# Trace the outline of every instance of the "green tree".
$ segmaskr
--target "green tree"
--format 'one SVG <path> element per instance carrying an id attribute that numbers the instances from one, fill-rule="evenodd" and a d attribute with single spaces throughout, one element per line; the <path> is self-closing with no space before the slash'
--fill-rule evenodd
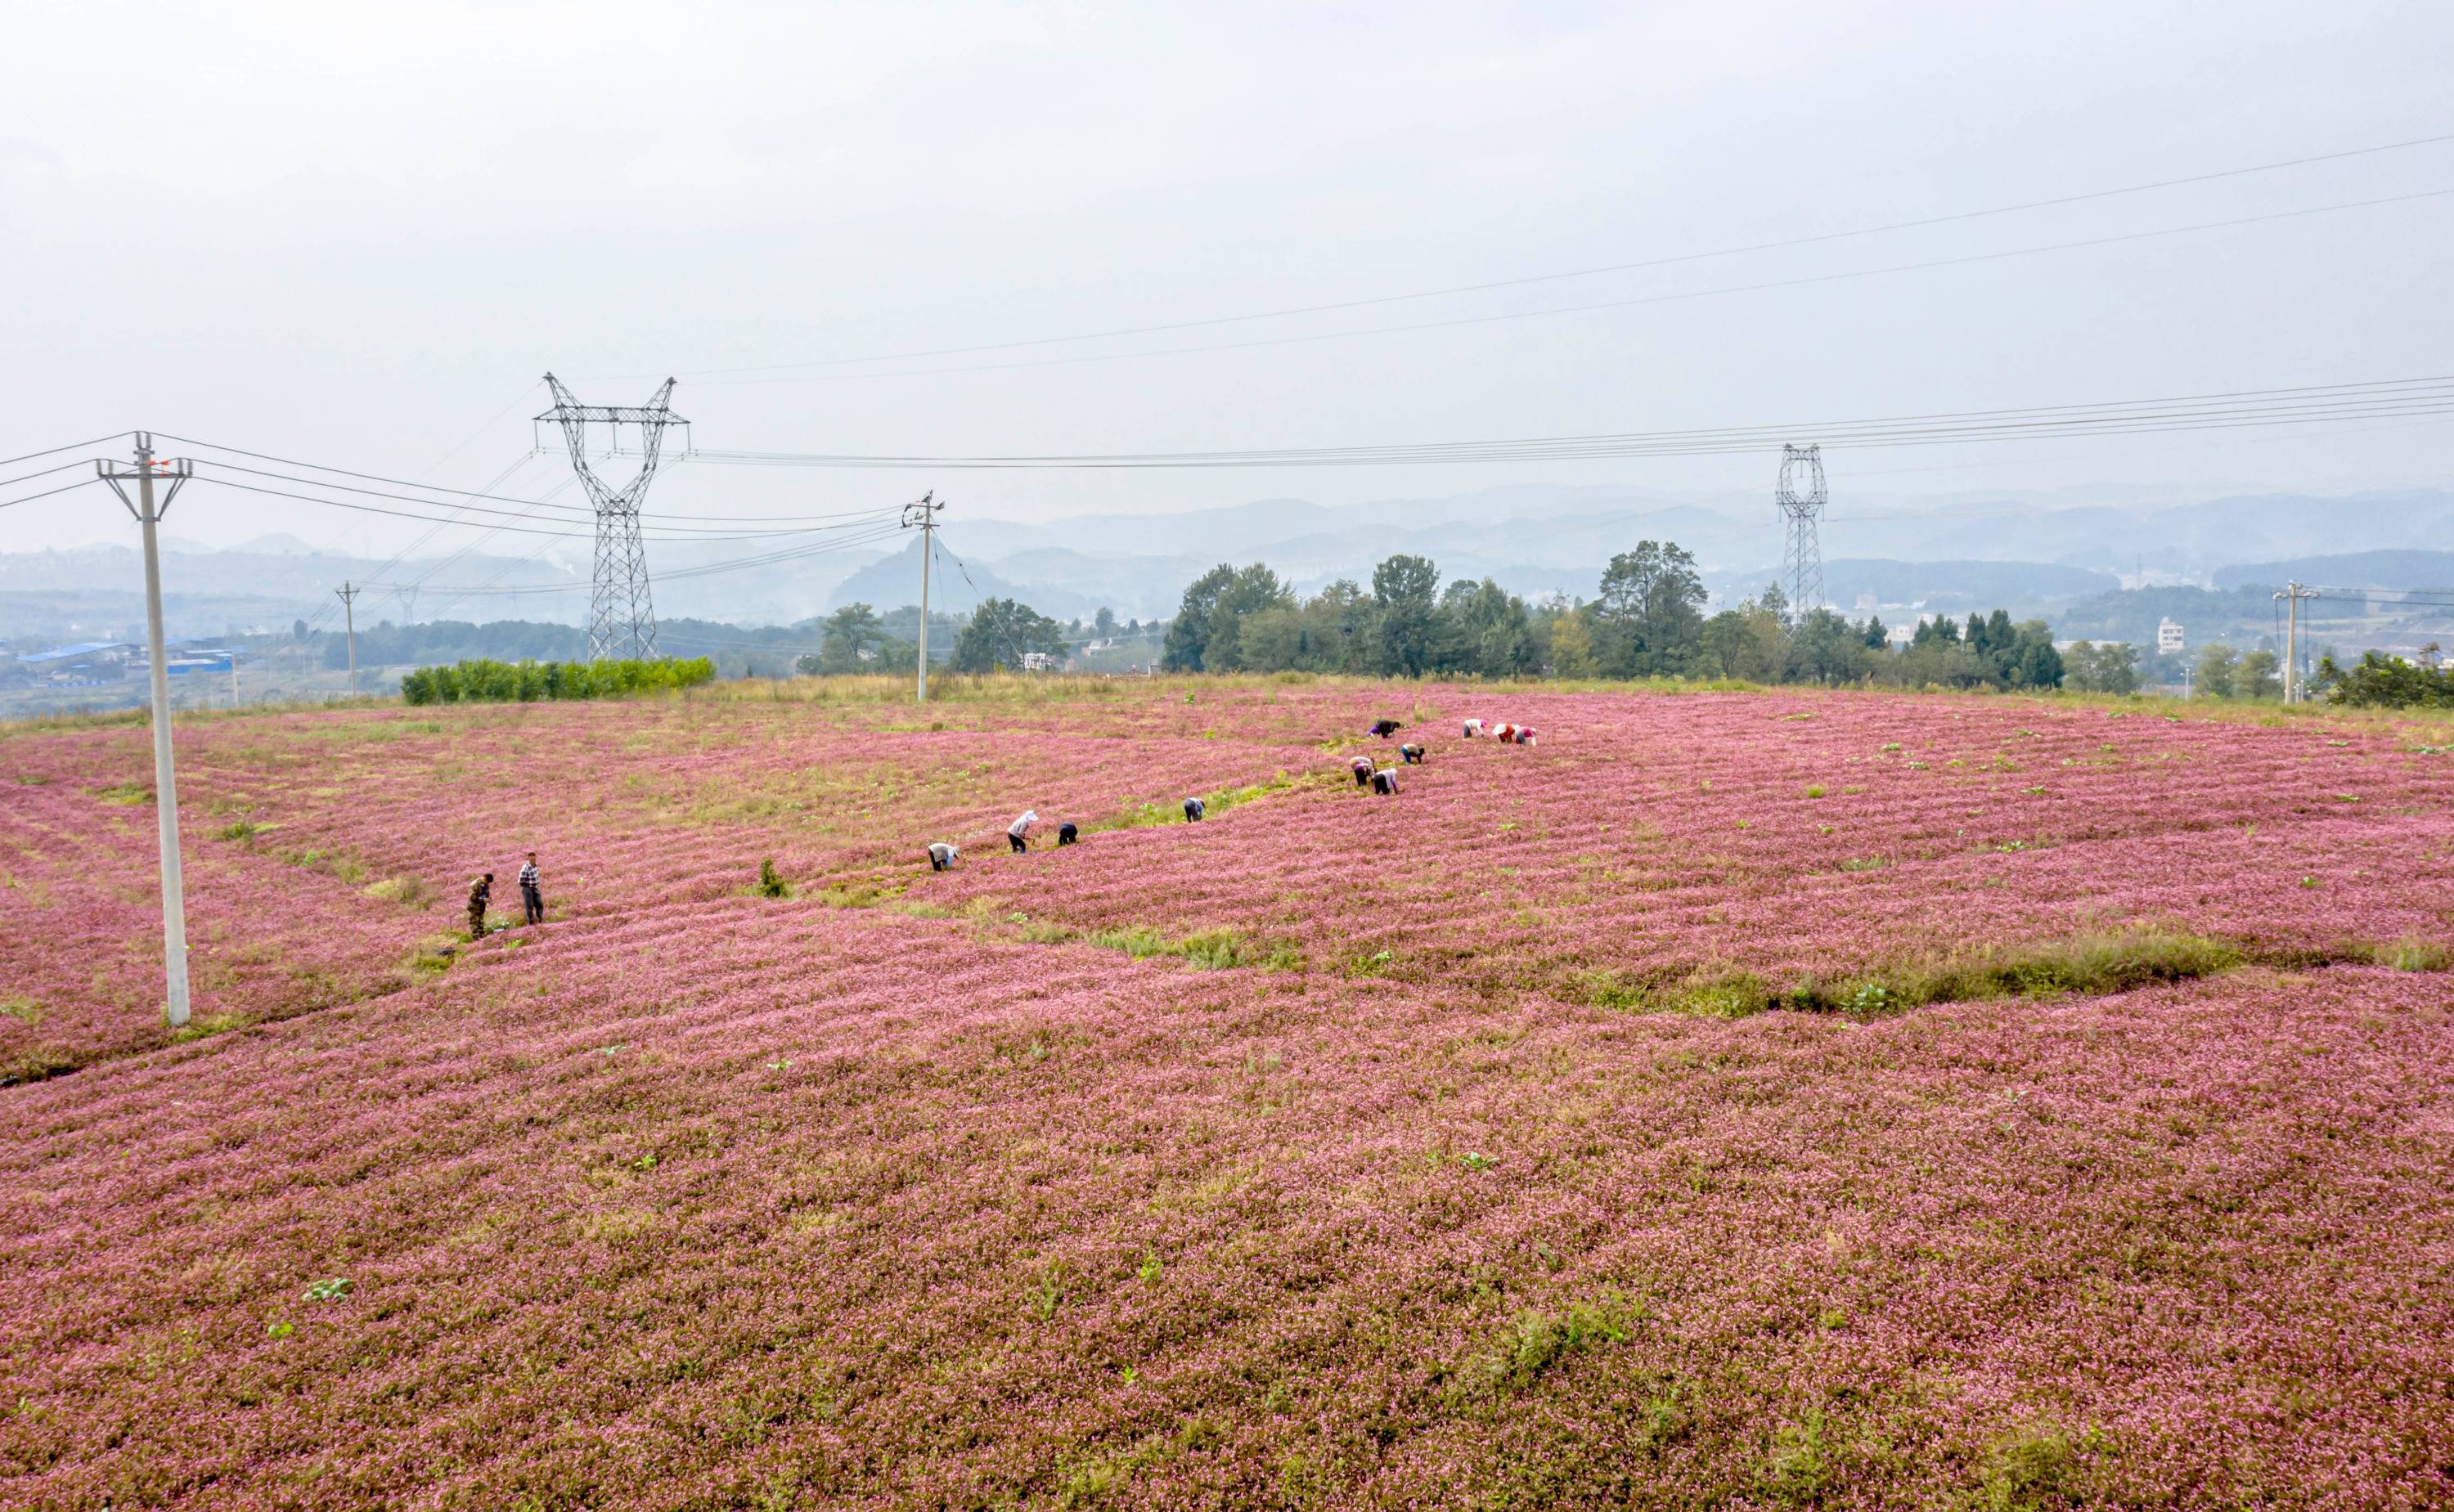
<path id="1" fill-rule="evenodd" d="M 1104 640 L 1114 638 L 1117 631 L 1117 623 L 1112 608 L 1103 605 L 1096 612 L 1090 630 L 1094 637 Z"/>
<path id="2" fill-rule="evenodd" d="M 2252 700 L 2272 700 L 2281 698 L 2280 657 L 2271 650 L 2261 649 L 2245 653 L 2232 675 L 2232 697 Z"/>
<path id="3" fill-rule="evenodd" d="M 2140 647 L 2126 642 L 2093 643 L 2082 640 L 2064 653 L 2068 685 L 2079 690 L 2100 693 L 2127 694 L 2136 692 L 2139 686 Z"/>
<path id="4" fill-rule="evenodd" d="M 1461 579 L 1450 585 L 1441 597 L 1434 663 L 1436 670 L 1463 672 L 1496 678 L 1515 676 L 1534 665 L 1531 619 L 1524 602 L 1486 577 L 1479 584 Z"/>
<path id="5" fill-rule="evenodd" d="M 2234 697 L 2234 676 L 2240 663 L 2240 654 L 2234 647 L 2217 641 L 2203 647 L 2199 654 L 2192 687 L 2195 696 L 2226 699 Z"/>
<path id="6" fill-rule="evenodd" d="M 1372 587 L 1378 643 L 1374 669 L 1382 676 L 1420 676 L 1433 651 L 1438 609 L 1438 567 L 1426 557 L 1399 554 L 1389 557 L 1374 568 Z"/>
<path id="7" fill-rule="evenodd" d="M 1232 587 L 1236 576 L 1234 567 L 1222 563 L 1200 576 L 1185 589 L 1177 612 L 1169 625 L 1162 647 L 1160 666 L 1165 671 L 1204 671 L 1205 656 L 1212 634 L 1212 620 L 1220 596 Z"/>
<path id="8" fill-rule="evenodd" d="M 1293 594 L 1270 568 L 1257 563 L 1239 570 L 1222 563 L 1188 587 L 1162 647 L 1161 668 L 1177 671 L 1233 671 L 1244 666 L 1240 648 L 1241 622 L 1247 617 L 1274 607 L 1293 607 Z"/>
<path id="9" fill-rule="evenodd" d="M 1701 607 L 1707 596 L 1691 553 L 1674 544 L 1647 541 L 1632 551 L 1616 554 L 1603 573 L 1593 615 L 1597 657 L 1605 672 L 1621 677 L 1680 672 L 1693 656 L 1701 624 Z"/>
<path id="10" fill-rule="evenodd" d="M 867 670 L 862 651 L 872 651 L 886 639 L 882 625 L 872 606 L 858 601 L 839 608 L 823 622 L 820 648 L 812 670 L 828 676 Z"/>
<path id="11" fill-rule="evenodd" d="M 1597 670 L 1589 621 L 1585 611 L 1580 606 L 1555 606 L 1547 623 L 1549 654 L 1546 666 L 1551 675 L 1563 678 L 1581 678 L 1593 676 Z"/>
<path id="12" fill-rule="evenodd" d="M 965 673 L 982 673 L 999 669 L 1020 669 L 1026 653 L 1038 652 L 1062 656 L 1066 647 L 1062 627 L 1017 601 L 992 597 L 984 600 L 956 637 L 949 670 Z"/>
<path id="13" fill-rule="evenodd" d="M 1861 634 L 1838 613 L 1823 607 L 1809 610 L 1790 631 L 1787 671 L 1793 679 L 1833 685 L 1854 681 L 1864 674 L 1867 652 Z"/>

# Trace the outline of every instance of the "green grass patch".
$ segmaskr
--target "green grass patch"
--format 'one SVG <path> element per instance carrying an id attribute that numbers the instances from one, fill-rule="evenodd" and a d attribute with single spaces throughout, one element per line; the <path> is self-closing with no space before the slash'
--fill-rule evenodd
<path id="1" fill-rule="evenodd" d="M 412 876 L 395 876 L 367 885 L 363 890 L 370 897 L 410 907 L 419 907 L 432 896 L 423 880 Z"/>
<path id="2" fill-rule="evenodd" d="M 130 783 L 111 786 L 95 790 L 95 796 L 103 803 L 121 806 L 136 806 L 152 803 L 154 799 L 153 789 L 145 785 Z"/>
<path id="3" fill-rule="evenodd" d="M 1676 977 L 1642 977 L 1609 971 L 1583 971 L 1569 978 L 1562 995 L 1597 1006 L 1730 1019 L 1779 1009 L 1879 1016 L 1941 1002 L 2107 994 L 2218 974 L 2253 962 L 2253 954 L 2223 940 L 2189 934 L 2142 931 L 2092 934 L 2006 947 L 1972 955 L 1914 962 L 1845 976 L 1804 978 L 1783 985 L 1748 971 L 1705 970 Z M 2294 965 L 2320 964 L 2296 954 Z"/>
<path id="4" fill-rule="evenodd" d="M 1453 1405 L 1520 1390 L 1575 1355 L 1628 1340 L 1643 1309 L 1614 1296 L 1599 1303 L 1575 1303 L 1557 1314 L 1535 1309 L 1519 1312 L 1498 1342 L 1468 1357 L 1449 1372 L 1441 1389 Z"/>
<path id="5" fill-rule="evenodd" d="M 8 1061 L 0 1061 L 0 1086 L 36 1082 L 69 1074 L 80 1069 L 83 1063 L 65 1045 L 50 1044 L 37 1046 Z"/>
<path id="6" fill-rule="evenodd" d="M 211 1037 L 243 1027 L 250 1022 L 245 1015 L 233 1011 L 192 1018 L 188 1024 L 179 1026 L 171 1032 L 171 1039 L 173 1044 L 185 1044 Z"/>
<path id="7" fill-rule="evenodd" d="M 1267 970 L 1301 970 L 1302 957 L 1290 944 L 1259 942 L 1229 928 L 1211 929 L 1175 937 L 1141 925 L 1076 935 L 1067 930 L 1063 938 L 1126 953 L 1137 959 L 1164 956 L 1178 958 L 1198 968 L 1222 969 L 1250 966 Z M 1044 938 L 1042 943 L 1056 943 L 1054 936 Z"/>

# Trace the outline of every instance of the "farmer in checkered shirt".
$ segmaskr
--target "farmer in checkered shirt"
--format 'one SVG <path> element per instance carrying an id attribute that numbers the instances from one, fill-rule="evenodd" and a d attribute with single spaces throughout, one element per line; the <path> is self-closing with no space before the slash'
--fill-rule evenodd
<path id="1" fill-rule="evenodd" d="M 544 905 L 542 901 L 540 874 L 537 865 L 537 853 L 533 850 L 526 853 L 526 860 L 516 876 L 524 905 L 524 923 L 531 925 L 542 924 L 544 918 Z"/>

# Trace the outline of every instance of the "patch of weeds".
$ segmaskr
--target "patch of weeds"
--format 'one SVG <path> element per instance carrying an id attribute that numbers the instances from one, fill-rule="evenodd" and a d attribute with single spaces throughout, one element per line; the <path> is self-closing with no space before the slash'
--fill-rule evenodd
<path id="1" fill-rule="evenodd" d="M 10 1062 L 0 1064 L 0 1086 L 37 1082 L 73 1073 L 81 1068 L 83 1063 L 65 1045 L 38 1045 Z"/>
<path id="2" fill-rule="evenodd" d="M 290 1337 L 294 1331 L 293 1325 L 286 1321 L 275 1321 L 268 1323 L 266 1330 L 267 1337 L 276 1341 Z"/>
<path id="3" fill-rule="evenodd" d="M 172 1031 L 170 1039 L 175 1044 L 190 1043 L 243 1027 L 250 1021 L 242 1014 L 233 1011 L 194 1018 Z"/>
<path id="4" fill-rule="evenodd" d="M 0 998 L 0 1016 L 14 1019 L 30 1027 L 39 1025 L 43 1016 L 40 1010 L 30 997 L 22 996 Z"/>
<path id="5" fill-rule="evenodd" d="M 1026 1294 L 1026 1308 L 1034 1318 L 1043 1323 L 1053 1320 L 1064 1299 L 1061 1267 L 1053 1262 L 1042 1267 L 1038 1278 Z"/>
<path id="6" fill-rule="evenodd" d="M 2075 1494 L 2082 1452 L 2101 1446 L 2101 1436 L 2093 1431 L 2074 1437 L 2056 1429 L 2039 1426 L 2026 1428 L 1997 1441 L 1990 1449 L 1981 1483 L 1983 1506 L 1990 1512 L 2034 1512 L 2062 1504 Z"/>
<path id="7" fill-rule="evenodd" d="M 394 876 L 370 885 L 362 890 L 368 896 L 412 908 L 421 906 L 432 895 L 424 880 L 413 876 Z"/>
<path id="8" fill-rule="evenodd" d="M 1162 1263 L 1155 1250 L 1146 1249 L 1136 1268 L 1136 1279 L 1146 1283 L 1157 1282 L 1162 1272 Z"/>
<path id="9" fill-rule="evenodd" d="M 1341 973 L 1351 978 L 1367 978 L 1384 975 L 1393 965 L 1395 958 L 1391 951 L 1384 949 L 1366 954 L 1350 957 L 1341 964 Z"/>
<path id="10" fill-rule="evenodd" d="M 1848 872 L 1871 872 L 1882 870 L 1890 865 L 1890 859 L 1882 854 L 1863 857 L 1844 859 L 1840 865 L 1840 869 Z"/>
<path id="11" fill-rule="evenodd" d="M 1496 1159 L 1478 1151 L 1470 1151 L 1458 1157 L 1458 1164 L 1468 1171 L 1477 1173 L 1490 1169 L 1499 1163 Z"/>
<path id="12" fill-rule="evenodd" d="M 1780 1504 L 1796 1506 L 1813 1504 L 1822 1493 L 1833 1471 L 1824 1413 L 1820 1408 L 1808 1410 L 1799 1421 L 1781 1425 L 1774 1434 L 1761 1478 L 1763 1491 Z"/>
<path id="13" fill-rule="evenodd" d="M 1810 799 L 1820 799 L 1826 795 L 1826 788 L 1821 785 L 1808 785 L 1804 790 L 1804 796 Z"/>
<path id="14" fill-rule="evenodd" d="M 777 871 L 773 857 L 762 859 L 754 891 L 759 896 L 774 899 L 788 898 L 792 892 L 791 884 Z"/>
<path id="15" fill-rule="evenodd" d="M 2413 937 L 2407 937 L 2402 940 L 2371 947 L 2371 957 L 2376 964 L 2407 972 L 2431 972 L 2446 970 L 2454 963 L 2454 953 L 2444 945 Z"/>
<path id="16" fill-rule="evenodd" d="M 1144 925 L 1100 930 L 1078 936 L 1084 943 L 1127 953 L 1136 959 L 1163 956 L 1178 957 L 1197 968 L 1213 969 L 1252 966 L 1274 971 L 1301 969 L 1301 956 L 1291 944 L 1258 942 L 1229 928 L 1209 929 L 1182 936 L 1169 936 Z M 1062 938 L 1075 938 L 1068 929 Z"/>
<path id="17" fill-rule="evenodd" d="M 2240 947 L 2209 937 L 2140 931 L 2040 942 L 1965 957 L 1916 961 L 1844 978 L 1807 978 L 1782 990 L 1752 971 L 1701 971 L 1680 978 L 1634 978 L 1612 972 L 1587 972 L 1570 981 L 1561 995 L 1592 1005 L 1728 1019 L 1777 1009 L 1875 1015 L 1903 1011 L 1934 1003 L 2068 994 L 2102 995 L 2217 974 L 2244 965 L 2252 958 Z"/>
<path id="18" fill-rule="evenodd" d="M 907 884 L 859 881 L 831 884 L 815 895 L 815 901 L 828 908 L 870 908 L 881 906 L 900 897 Z"/>
<path id="19" fill-rule="evenodd" d="M 121 806 L 136 806 L 155 802 L 155 795 L 151 787 L 142 784 L 128 783 L 96 789 L 95 796 L 103 803 Z"/>
<path id="20" fill-rule="evenodd" d="M 249 819 L 240 819 L 225 826 L 217 832 L 217 838 L 227 842 L 244 842 L 272 826 L 258 824 Z"/>
<path id="21" fill-rule="evenodd" d="M 1501 1339 L 1491 1347 L 1473 1356 L 1452 1372 L 1443 1391 L 1454 1403 L 1524 1388 L 1572 1355 L 1629 1339 L 1634 1319 L 1627 1303 L 1614 1296 L 1601 1303 L 1574 1303 L 1558 1315 L 1531 1308 L 1519 1314 Z"/>
<path id="22" fill-rule="evenodd" d="M 313 1282 L 302 1294 L 302 1300 L 320 1303 L 337 1301 L 350 1295 L 354 1289 L 354 1283 L 348 1277 L 333 1277 Z"/>

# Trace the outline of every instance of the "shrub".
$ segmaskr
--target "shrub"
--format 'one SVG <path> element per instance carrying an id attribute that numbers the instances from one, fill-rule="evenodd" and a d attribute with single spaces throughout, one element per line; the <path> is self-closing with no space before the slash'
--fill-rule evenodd
<path id="1" fill-rule="evenodd" d="M 777 870 L 773 858 L 763 858 L 754 890 L 760 896 L 771 898 L 782 898 L 790 895 L 790 885 Z"/>
<path id="2" fill-rule="evenodd" d="M 526 702 L 621 697 L 643 691 L 674 691 L 712 682 L 715 668 L 709 658 L 623 660 L 508 664 L 488 659 L 464 660 L 454 665 L 421 668 L 403 675 L 403 699 L 412 706 L 470 702 Z"/>

